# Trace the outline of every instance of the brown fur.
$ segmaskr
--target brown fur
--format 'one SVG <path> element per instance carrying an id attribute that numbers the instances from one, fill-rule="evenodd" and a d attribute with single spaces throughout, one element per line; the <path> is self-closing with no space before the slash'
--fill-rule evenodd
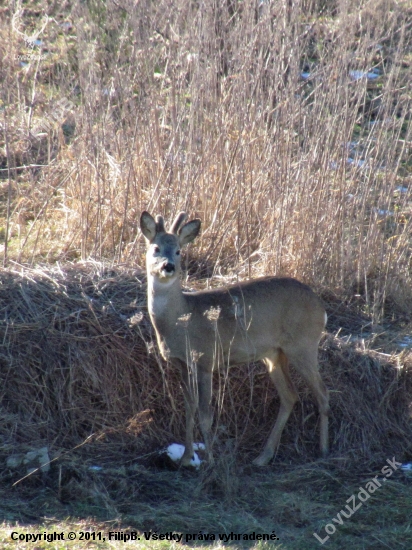
<path id="1" fill-rule="evenodd" d="M 292 278 L 266 277 L 221 288 L 190 293 L 182 292 L 180 280 L 180 248 L 194 239 L 200 230 L 200 220 L 193 220 L 181 226 L 187 215 L 180 213 L 172 225 L 171 233 L 158 232 L 158 226 L 148 212 L 142 212 L 141 229 L 149 245 L 146 258 L 148 279 L 148 308 L 162 356 L 181 368 L 186 410 L 186 442 L 182 463 L 188 466 L 193 455 L 193 432 L 195 411 L 199 408 L 199 421 L 209 456 L 212 461 L 209 432 L 212 422 L 211 402 L 213 369 L 260 360 L 264 361 L 280 396 L 281 404 L 277 418 L 263 451 L 254 463 L 261 466 L 267 464 L 273 456 L 283 430 L 298 396 L 289 375 L 289 361 L 293 364 L 314 392 L 320 412 L 320 440 L 322 454 L 328 452 L 328 392 L 320 377 L 318 369 L 318 345 L 326 320 L 326 313 L 320 300 L 308 286 Z"/>

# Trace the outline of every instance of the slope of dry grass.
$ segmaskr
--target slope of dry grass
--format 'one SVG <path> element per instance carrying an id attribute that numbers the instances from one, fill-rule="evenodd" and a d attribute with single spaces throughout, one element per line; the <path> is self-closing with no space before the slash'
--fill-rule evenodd
<path id="1" fill-rule="evenodd" d="M 320 357 L 323 378 L 331 391 L 331 454 L 328 460 L 318 460 L 318 415 L 314 398 L 301 380 L 295 377 L 301 399 L 286 428 L 274 463 L 260 471 L 249 466 L 267 437 L 280 403 L 262 366 L 254 365 L 233 368 L 229 377 L 215 373 L 216 419 L 214 445 L 216 465 L 196 472 L 169 470 L 159 451 L 173 441 L 183 441 L 184 430 L 183 405 L 178 374 L 158 359 L 146 311 L 144 275 L 134 268 L 115 268 L 95 262 L 55 267 L 1 271 L 0 374 L 1 401 L 0 424 L 0 461 L 5 464 L 0 477 L 0 516 L 6 521 L 0 530 L 0 540 L 5 548 L 11 547 L 10 532 L 65 532 L 125 530 L 168 532 L 189 533 L 277 533 L 281 541 L 268 547 L 304 549 L 320 547 L 312 532 L 325 536 L 324 528 L 346 504 L 347 498 L 380 472 L 387 459 L 403 462 L 412 460 L 410 405 L 412 389 L 411 352 L 398 350 L 388 353 L 376 350 L 395 345 L 366 332 L 352 340 L 330 334 L 322 341 Z M 354 548 L 383 548 L 391 541 L 409 547 L 410 477 L 399 469 L 356 515 L 341 526 L 328 543 L 331 548 L 341 548 L 343 543 Z M 47 446 L 51 461 L 50 472 L 27 475 L 27 466 L 11 467 L 8 458 Z M 331 327 L 341 319 L 351 327 L 363 327 L 366 318 L 356 307 L 328 302 Z M 78 541 L 53 544 L 56 549 L 86 547 Z M 232 548 L 267 548 L 256 543 L 231 543 Z M 91 548 L 114 548 L 106 540 L 88 544 Z M 142 537 L 139 548 L 163 548 L 162 543 L 145 545 Z M 48 547 L 43 540 L 37 547 Z"/>
<path id="2" fill-rule="evenodd" d="M 153 334 L 147 312 L 145 275 L 139 270 L 105 266 L 96 262 L 61 267 L 0 271 L 1 339 L 0 369 L 2 400 L 0 429 L 5 457 L 18 445 L 49 445 L 52 441 L 56 449 L 73 447 L 93 434 L 92 439 L 114 438 L 114 445 L 120 445 L 123 437 L 141 454 L 168 444 L 174 439 L 183 440 L 184 428 L 183 405 L 178 372 L 161 360 L 153 343 Z M 321 363 L 323 380 L 331 390 L 331 441 L 334 455 L 351 460 L 375 463 L 391 453 L 408 458 L 411 448 L 410 397 L 412 390 L 409 352 L 399 349 L 392 354 L 378 352 L 371 335 L 353 342 L 329 334 L 322 342 Z M 216 447 L 228 445 L 248 463 L 257 454 L 271 428 L 278 406 L 278 397 L 262 364 L 232 367 L 228 376 L 223 372 L 215 376 Z M 314 398 L 302 380 L 295 378 L 302 400 L 286 430 L 280 456 L 287 460 L 317 458 L 319 442 L 317 409 Z M 346 307 L 346 314 L 362 327 L 362 320 L 354 307 Z M 333 322 L 333 304 L 327 306 Z"/>

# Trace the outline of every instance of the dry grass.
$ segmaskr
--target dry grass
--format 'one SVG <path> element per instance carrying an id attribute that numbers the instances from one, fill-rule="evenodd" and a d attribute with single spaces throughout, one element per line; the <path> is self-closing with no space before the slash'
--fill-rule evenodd
<path id="1" fill-rule="evenodd" d="M 302 381 L 296 378 L 301 399 L 285 430 L 276 459 L 271 466 L 259 471 L 248 466 L 265 440 L 280 403 L 261 365 L 232 368 L 230 377 L 216 375 L 217 431 L 215 442 L 216 466 L 195 472 L 165 470 L 157 451 L 173 441 L 182 441 L 184 432 L 183 407 L 178 375 L 157 358 L 146 310 L 144 277 L 139 269 L 112 267 L 92 262 L 55 267 L 9 269 L 0 271 L 1 338 L 0 369 L 1 407 L 0 428 L 0 459 L 4 463 L 10 455 L 48 445 L 52 462 L 49 474 L 25 477 L 25 469 L 3 468 L 0 481 L 0 515 L 6 522 L 0 530 L 0 540 L 5 548 L 11 547 L 10 532 L 50 532 L 127 530 L 188 533 L 270 533 L 275 529 L 280 539 L 279 548 L 305 550 L 319 548 L 312 532 L 324 533 L 324 527 L 345 504 L 348 498 L 381 470 L 387 458 L 410 462 L 412 457 L 410 407 L 412 388 L 412 358 L 410 352 L 387 354 L 372 349 L 373 335 L 352 341 L 329 333 L 321 344 L 321 373 L 331 392 L 331 457 L 326 461 L 318 460 L 318 415 L 314 399 Z M 338 550 L 344 544 L 361 549 L 383 548 L 392 541 L 406 548 L 410 546 L 410 478 L 399 472 L 329 540 L 329 547 Z M 332 328 L 339 318 L 352 328 L 365 326 L 365 315 L 358 314 L 359 307 L 328 302 Z M 83 548 L 80 542 L 51 545 L 56 549 Z M 233 543 L 231 547 L 261 549 L 267 546 Z M 140 543 L 139 548 L 165 548 L 169 546 Z M 89 544 L 90 548 L 110 548 L 109 543 Z"/>
<path id="2" fill-rule="evenodd" d="M 245 2 L 210 5 L 182 2 L 99 2 L 51 4 L 39 0 L 19 11 L 19 2 L 2 9 L 1 37 L 2 167 L 2 218 L 5 264 L 11 259 L 25 262 L 85 259 L 132 261 L 142 253 L 137 237 L 137 217 L 143 208 L 172 216 L 182 208 L 202 218 L 204 230 L 197 249 L 206 272 L 243 278 L 262 273 L 288 273 L 322 288 L 344 291 L 358 288 L 376 322 L 383 316 L 388 296 L 409 309 L 411 305 L 410 242 L 411 220 L 410 152 L 411 8 L 407 2 L 374 0 L 341 4 L 308 2 L 290 4 Z M 23 38 L 43 29 L 45 12 L 52 18 L 39 36 L 42 44 L 30 50 Z M 71 109 L 59 111 L 59 101 L 71 102 Z M 22 67 L 18 55 L 33 55 Z M 359 76 L 375 69 L 377 79 Z"/>
<path id="3" fill-rule="evenodd" d="M 153 337 L 145 303 L 145 278 L 140 270 L 106 267 L 96 262 L 56 268 L 5 270 L 1 273 L 0 297 L 1 309 L 0 337 L 3 345 L 0 357 L 2 402 L 1 433 L 4 453 L 11 453 L 15 446 L 51 445 L 53 452 L 75 446 L 92 434 L 95 441 L 106 439 L 116 447 L 133 443 L 134 453 L 144 454 L 175 439 L 182 440 L 184 431 L 183 406 L 178 374 L 160 360 L 152 343 Z M 330 335 L 322 342 L 321 361 L 324 381 L 332 391 L 331 441 L 334 455 L 351 460 L 376 463 L 391 453 L 406 457 L 411 451 L 410 397 L 412 389 L 410 354 L 383 354 Z M 278 398 L 262 364 L 232 368 L 228 378 L 225 373 L 215 375 L 217 419 L 216 447 L 222 451 L 237 451 L 247 463 L 256 455 L 272 425 L 278 405 Z M 302 400 L 285 432 L 278 458 L 301 462 L 318 456 L 317 412 L 314 398 L 301 380 L 296 379 Z"/>
<path id="4" fill-rule="evenodd" d="M 0 8 L 0 244 L 4 269 L 0 273 L 0 459 L 47 444 L 54 462 L 48 477 L 31 476 L 11 489 L 24 473 L 2 469 L 0 514 L 8 521 L 44 522 L 44 517 L 96 517 L 143 529 L 193 531 L 267 531 L 280 526 L 283 548 L 318 548 L 311 533 L 333 517 L 360 482 L 378 472 L 388 457 L 411 461 L 411 354 L 399 348 L 399 334 L 410 334 L 412 298 L 411 70 L 412 8 L 410 1 L 379 0 L 336 2 L 206 2 L 129 0 L 52 3 L 42 0 L 25 3 L 14 1 Z M 193 473 L 160 471 L 156 450 L 184 435 L 183 405 L 178 375 L 158 358 L 146 312 L 142 244 L 136 223 L 143 208 L 171 219 L 181 208 L 203 219 L 203 234 L 184 260 L 188 271 L 202 287 L 269 273 L 293 275 L 315 286 L 327 303 L 330 331 L 321 344 L 321 369 L 331 393 L 331 460 L 318 462 L 317 410 L 309 390 L 297 379 L 301 400 L 285 430 L 274 466 L 261 473 L 247 469 L 266 437 L 278 407 L 278 399 L 261 365 L 233 368 L 230 377 L 216 375 L 217 428 L 215 433 L 216 469 Z M 344 527 L 345 545 L 352 548 L 410 547 L 408 479 L 399 477 Z M 336 550 L 344 545 L 337 535 L 328 542 Z M 89 468 L 97 464 L 104 468 L 101 476 Z M 27 36 L 40 40 L 30 46 Z"/>

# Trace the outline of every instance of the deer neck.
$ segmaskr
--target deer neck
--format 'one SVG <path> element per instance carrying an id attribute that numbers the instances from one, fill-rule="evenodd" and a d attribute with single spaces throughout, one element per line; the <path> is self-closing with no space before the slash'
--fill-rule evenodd
<path id="1" fill-rule="evenodd" d="M 179 277 L 175 277 L 170 281 L 160 283 L 156 277 L 148 276 L 148 308 L 151 319 L 156 331 L 165 340 L 174 331 L 178 319 L 185 311 L 185 299 L 182 291 Z"/>

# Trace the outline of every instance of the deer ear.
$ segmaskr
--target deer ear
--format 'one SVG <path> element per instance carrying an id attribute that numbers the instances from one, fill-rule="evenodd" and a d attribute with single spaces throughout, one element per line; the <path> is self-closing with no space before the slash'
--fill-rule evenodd
<path id="1" fill-rule="evenodd" d="M 147 211 L 143 211 L 140 218 L 140 227 L 143 234 L 146 239 L 149 243 L 153 242 L 156 235 L 157 229 L 156 221 Z"/>
<path id="2" fill-rule="evenodd" d="M 200 219 L 195 219 L 188 222 L 180 229 L 179 234 L 179 240 L 181 247 L 193 241 L 200 231 L 201 223 Z"/>

